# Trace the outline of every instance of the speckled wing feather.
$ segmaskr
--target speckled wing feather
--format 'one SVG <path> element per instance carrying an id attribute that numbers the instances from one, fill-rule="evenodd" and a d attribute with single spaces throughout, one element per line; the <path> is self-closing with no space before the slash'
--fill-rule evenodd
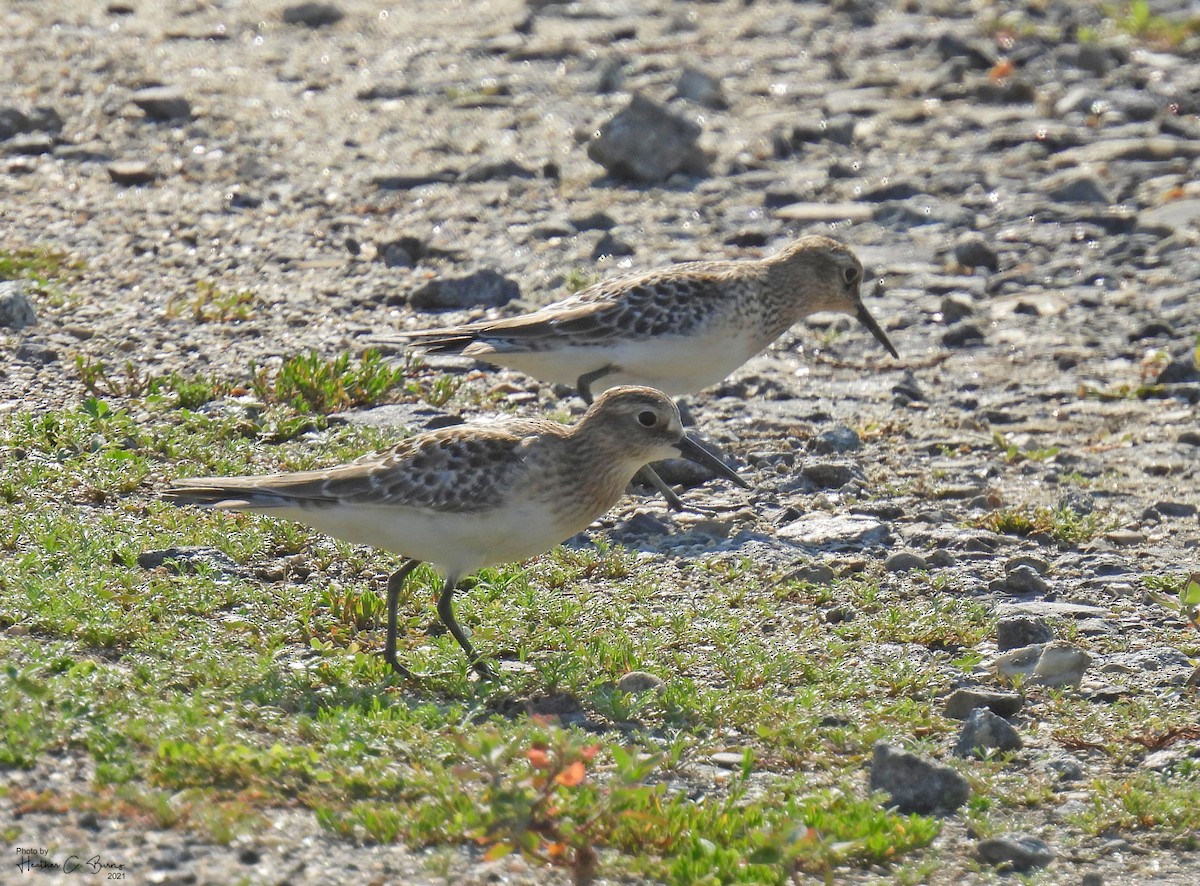
<path id="1" fill-rule="evenodd" d="M 476 343 L 495 353 L 545 350 L 571 346 L 601 346 L 615 339 L 637 339 L 668 335 L 684 335 L 722 316 L 725 304 L 732 308 L 739 300 L 739 287 L 731 285 L 731 276 L 738 271 L 745 275 L 749 263 L 703 262 L 602 281 L 570 297 L 528 315 L 437 330 L 407 333 L 405 338 L 433 353 L 480 353 L 484 348 L 467 350 Z M 740 286 L 757 285 L 754 276 L 747 276 Z"/>
<path id="2" fill-rule="evenodd" d="M 327 469 L 252 477 L 183 479 L 172 485 L 166 494 L 175 501 L 229 508 L 315 507 L 344 504 L 425 508 L 432 511 L 469 513 L 490 509 L 511 490 L 516 475 L 526 467 L 530 443 L 534 435 L 562 433 L 563 426 L 541 421 L 510 421 L 491 427 L 484 425 L 458 426 L 410 438 L 373 457 Z"/>

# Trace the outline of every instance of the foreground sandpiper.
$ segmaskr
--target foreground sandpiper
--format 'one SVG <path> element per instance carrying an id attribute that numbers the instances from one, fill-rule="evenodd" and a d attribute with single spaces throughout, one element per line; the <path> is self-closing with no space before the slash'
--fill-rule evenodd
<path id="1" fill-rule="evenodd" d="M 291 519 L 347 541 L 372 545 L 409 558 L 388 580 L 386 661 L 398 672 L 409 675 L 396 659 L 397 603 L 406 577 L 425 560 L 446 576 L 436 612 L 481 676 L 492 677 L 453 616 L 452 597 L 461 579 L 485 566 L 526 559 L 545 551 L 587 527 L 617 502 L 637 471 L 650 461 L 683 456 L 744 487 L 738 475 L 685 434 L 676 405 L 659 390 L 627 385 L 603 393 L 574 427 L 529 418 L 459 426 L 418 435 L 376 455 L 327 469 L 249 477 L 184 479 L 173 483 L 165 495 L 177 503 L 260 513 Z"/>
<path id="2" fill-rule="evenodd" d="M 459 354 L 521 371 L 546 382 L 572 384 L 589 404 L 594 391 L 625 384 L 648 385 L 674 396 L 693 393 L 718 382 L 768 346 L 799 319 L 818 312 L 852 313 L 895 358 L 899 355 L 884 331 L 868 311 L 861 297 L 862 264 L 847 246 L 826 236 L 802 236 L 773 256 L 758 260 L 688 263 L 600 282 L 528 315 L 438 329 L 411 331 L 375 338 L 380 344 L 412 345 L 434 354 Z M 652 478 L 674 508 L 683 506 L 656 476 Z"/>

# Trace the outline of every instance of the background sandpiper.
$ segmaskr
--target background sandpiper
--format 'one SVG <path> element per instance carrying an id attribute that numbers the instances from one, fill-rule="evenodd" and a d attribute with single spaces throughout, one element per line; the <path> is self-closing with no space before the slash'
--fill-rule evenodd
<path id="1" fill-rule="evenodd" d="M 771 257 L 757 260 L 693 262 L 599 282 L 569 297 L 527 315 L 439 329 L 410 331 L 375 339 L 385 345 L 414 345 L 431 354 L 459 354 L 521 371 L 546 382 L 573 384 L 585 402 L 591 403 L 594 391 L 626 384 L 648 385 L 673 395 L 693 393 L 718 382 L 768 346 L 799 319 L 821 311 L 853 314 L 895 358 L 899 355 L 884 331 L 868 311 L 861 296 L 863 267 L 849 247 L 829 237 L 814 235 L 799 238 Z M 682 509 L 682 503 L 648 467 L 643 475 L 662 491 L 673 508 Z"/>

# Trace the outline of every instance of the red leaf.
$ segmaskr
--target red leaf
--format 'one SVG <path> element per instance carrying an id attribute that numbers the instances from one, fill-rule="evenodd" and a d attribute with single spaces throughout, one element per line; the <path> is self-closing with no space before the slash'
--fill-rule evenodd
<path id="1" fill-rule="evenodd" d="M 527 752 L 527 756 L 532 766 L 536 769 L 546 769 L 550 768 L 551 764 L 549 757 L 543 749 L 534 747 Z"/>
<path id="2" fill-rule="evenodd" d="M 555 781 L 559 784 L 568 787 L 573 787 L 579 785 L 586 778 L 586 768 L 583 762 L 578 760 L 573 762 L 566 767 L 556 776 Z"/>

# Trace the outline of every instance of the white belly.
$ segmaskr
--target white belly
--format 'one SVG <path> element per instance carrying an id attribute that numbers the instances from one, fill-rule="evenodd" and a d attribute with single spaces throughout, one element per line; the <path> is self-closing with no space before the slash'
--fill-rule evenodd
<path id="1" fill-rule="evenodd" d="M 431 564 L 447 575 L 464 576 L 486 566 L 521 561 L 545 552 L 584 528 L 594 517 L 581 525 L 566 524 L 546 505 L 527 501 L 508 504 L 496 509 L 472 514 L 430 512 L 408 508 L 358 505 L 354 507 L 329 506 L 302 508 L 295 507 L 262 509 L 256 512 L 297 521 L 343 541 L 370 545 Z"/>
<path id="2" fill-rule="evenodd" d="M 481 359 L 518 370 L 541 380 L 574 386 L 580 376 L 611 365 L 617 367 L 616 371 L 600 378 L 591 386 L 594 395 L 617 385 L 636 384 L 656 388 L 671 396 L 693 393 L 721 381 L 765 346 L 739 329 L 732 335 L 727 332 L 694 336 L 676 336 L 627 341 L 606 346 L 566 347 L 553 351 L 516 353 L 506 352 L 479 355 Z"/>

